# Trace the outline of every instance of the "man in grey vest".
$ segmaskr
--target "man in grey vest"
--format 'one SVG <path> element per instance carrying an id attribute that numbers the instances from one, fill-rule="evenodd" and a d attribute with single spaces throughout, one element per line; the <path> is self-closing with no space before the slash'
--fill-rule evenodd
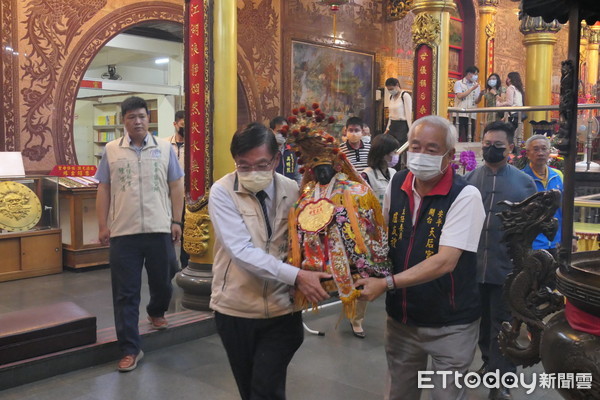
<path id="1" fill-rule="evenodd" d="M 142 268 L 146 267 L 151 300 L 147 306 L 148 320 L 152 327 L 158 330 L 167 328 L 168 323 L 164 316 L 171 300 L 172 290 L 171 280 L 176 267 L 174 244 L 178 245 L 181 238 L 181 219 L 184 193 L 183 172 L 169 142 L 154 137 L 148 131 L 149 115 L 146 101 L 138 97 L 130 97 L 121 103 L 122 115 L 125 127 L 125 136 L 107 143 L 95 177 L 99 180 L 96 203 L 99 228 L 99 241 L 105 245 L 110 244 L 110 259 L 115 326 L 119 347 L 123 355 L 118 365 L 118 370 L 124 372 L 134 370 L 142 356 L 138 324 Z"/>

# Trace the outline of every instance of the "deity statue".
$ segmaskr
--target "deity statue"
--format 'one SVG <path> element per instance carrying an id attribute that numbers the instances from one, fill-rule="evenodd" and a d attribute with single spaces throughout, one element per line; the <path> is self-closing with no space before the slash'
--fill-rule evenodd
<path id="1" fill-rule="evenodd" d="M 297 112 L 298 117 L 289 117 L 290 126 L 285 130 L 292 148 L 299 153 L 298 163 L 303 165 L 302 193 L 294 208 L 290 210 L 289 220 L 290 234 L 289 263 L 306 270 L 328 272 L 333 278 L 322 283 L 325 290 L 332 294 L 337 293 L 344 307 L 344 313 L 350 320 L 354 317 L 360 291 L 354 287 L 354 282 L 362 277 L 382 277 L 390 274 L 390 265 L 387 259 L 388 253 L 387 233 L 379 202 L 376 196 L 339 149 L 336 140 L 324 131 L 327 120 L 317 107 L 314 119 L 310 113 Z M 297 300 L 306 305 L 306 301 L 301 298 Z"/>

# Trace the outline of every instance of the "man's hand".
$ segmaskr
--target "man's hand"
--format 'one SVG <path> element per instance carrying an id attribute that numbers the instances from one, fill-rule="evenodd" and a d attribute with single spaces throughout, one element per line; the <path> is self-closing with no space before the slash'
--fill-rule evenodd
<path id="1" fill-rule="evenodd" d="M 109 245 L 110 234 L 110 230 L 105 226 L 99 228 L 99 236 L 98 236 L 100 244 L 105 245 Z"/>
<path id="2" fill-rule="evenodd" d="M 304 295 L 309 302 L 314 303 L 328 299 L 330 297 L 321 285 L 320 280 L 323 279 L 327 279 L 331 278 L 331 275 L 326 273 L 300 270 L 296 278 L 296 286 Z"/>
<path id="3" fill-rule="evenodd" d="M 355 288 L 363 287 L 361 290 L 360 300 L 373 301 L 386 291 L 387 287 L 386 279 L 382 278 L 363 278 L 355 282 Z"/>
<path id="4" fill-rule="evenodd" d="M 171 227 L 172 240 L 174 243 L 180 241 L 182 236 L 182 229 L 180 225 L 173 223 L 172 222 Z"/>

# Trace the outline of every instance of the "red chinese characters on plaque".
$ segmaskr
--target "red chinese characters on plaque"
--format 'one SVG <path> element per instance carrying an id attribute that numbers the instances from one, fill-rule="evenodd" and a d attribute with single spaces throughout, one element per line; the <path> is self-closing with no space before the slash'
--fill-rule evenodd
<path id="1" fill-rule="evenodd" d="M 415 86 L 416 90 L 415 96 L 416 100 L 416 119 L 432 114 L 432 77 L 434 72 L 433 69 L 433 51 L 428 45 L 422 45 L 417 49 L 416 60 L 416 82 Z"/>
<path id="2" fill-rule="evenodd" d="M 186 150 L 186 189 L 192 201 L 200 199 L 205 193 L 206 180 L 205 176 L 206 162 L 206 115 L 205 111 L 206 87 L 205 73 L 206 69 L 205 50 L 205 43 L 207 39 L 205 35 L 205 0 L 190 0 L 186 5 L 186 17 L 188 21 L 187 40 L 188 53 L 185 73 L 188 91 L 186 93 L 186 111 L 188 118 L 186 145 L 188 146 Z"/>
<path id="3" fill-rule="evenodd" d="M 55 176 L 94 176 L 98 167 L 91 165 L 56 165 L 51 171 L 48 175 Z"/>
<path id="4" fill-rule="evenodd" d="M 488 76 L 494 72 L 494 60 L 495 56 L 494 45 L 495 41 L 493 38 L 488 40 L 487 47 L 487 51 L 488 55 L 487 60 L 487 74 Z"/>

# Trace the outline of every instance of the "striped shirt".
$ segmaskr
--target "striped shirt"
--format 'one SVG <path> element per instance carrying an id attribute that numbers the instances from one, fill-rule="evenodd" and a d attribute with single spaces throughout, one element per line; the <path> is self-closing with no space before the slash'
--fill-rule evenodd
<path id="1" fill-rule="evenodd" d="M 367 161 L 368 155 L 371 145 L 370 143 L 366 143 L 361 140 L 359 149 L 355 149 L 350 146 L 348 142 L 343 143 L 340 147 L 341 151 L 347 156 L 348 160 L 360 174 L 367 166 Z"/>

